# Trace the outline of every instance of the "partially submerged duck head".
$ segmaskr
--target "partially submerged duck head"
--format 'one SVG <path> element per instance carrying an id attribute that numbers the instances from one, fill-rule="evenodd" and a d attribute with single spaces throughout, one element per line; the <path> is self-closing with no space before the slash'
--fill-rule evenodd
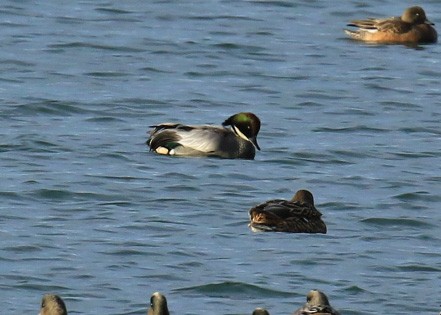
<path id="1" fill-rule="evenodd" d="M 64 302 L 62 298 L 57 295 L 53 294 L 47 294 L 43 296 L 41 303 L 41 307 L 39 315 L 67 315 L 67 310 Z"/>
<path id="2" fill-rule="evenodd" d="M 148 310 L 147 315 L 169 315 L 169 311 L 168 309 L 166 297 L 162 294 L 158 292 L 154 292 L 156 293 L 153 293 L 150 299 L 150 306 Z"/>

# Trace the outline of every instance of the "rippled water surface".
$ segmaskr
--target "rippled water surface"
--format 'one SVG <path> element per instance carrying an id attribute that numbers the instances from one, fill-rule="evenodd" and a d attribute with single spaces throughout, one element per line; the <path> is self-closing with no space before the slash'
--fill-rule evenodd
<path id="1" fill-rule="evenodd" d="M 418 47 L 365 45 L 347 40 L 342 30 L 350 18 L 398 15 L 412 2 L 375 1 L 364 4 L 356 1 L 245 1 L 241 0 L 177 1 L 5 1 L 0 4 L 0 135 L 0 165 L 2 173 L 0 184 L 0 267 L 2 314 L 37 314 L 42 294 L 52 291 L 64 297 L 70 314 L 145 314 L 151 292 L 160 291 L 167 295 L 172 314 L 250 314 L 257 305 L 268 308 L 272 314 L 288 314 L 304 303 L 306 293 L 315 287 L 327 293 L 333 306 L 345 314 L 438 314 L 441 301 L 441 126 L 441 50 L 438 44 Z M 144 143 L 150 125 L 165 121 L 180 121 L 193 124 L 219 124 L 232 114 L 251 110 L 263 120 L 258 140 L 262 149 L 253 161 L 163 157 L 150 153 Z M 252 233 L 247 226 L 249 207 L 272 198 L 289 198 L 300 188 L 310 189 L 329 229 L 326 235 Z M 441 26 L 441 9 L 436 1 L 423 1 L 429 19 Z"/>

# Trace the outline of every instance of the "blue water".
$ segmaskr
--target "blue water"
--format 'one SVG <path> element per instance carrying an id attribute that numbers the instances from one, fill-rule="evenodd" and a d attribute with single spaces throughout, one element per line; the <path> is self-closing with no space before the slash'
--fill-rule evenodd
<path id="1" fill-rule="evenodd" d="M 70 314 L 145 314 L 151 293 L 159 290 L 167 296 L 172 314 L 250 314 L 256 306 L 267 307 L 272 314 L 288 314 L 304 303 L 307 291 L 316 288 L 326 292 L 333 306 L 344 314 L 438 314 L 441 302 L 441 211 L 441 81 L 440 44 L 417 47 L 364 45 L 346 39 L 342 29 L 350 18 L 398 15 L 413 2 L 375 1 L 363 5 L 355 1 L 166 1 L 5 1 L 0 4 L 0 168 L 3 174 L 0 183 L 0 298 L 3 314 L 38 313 L 41 296 L 49 291 L 63 296 Z M 150 125 L 166 121 L 179 121 L 191 124 L 219 124 L 232 114 L 251 110 L 263 120 L 258 140 L 261 148 L 254 161 L 164 157 L 152 154 L 144 144 Z M 301 187 L 311 191 L 329 229 L 326 235 L 253 233 L 247 228 L 249 207 L 272 198 L 290 198 Z M 431 21 L 441 26 L 441 9 L 436 1 L 420 2 Z"/>

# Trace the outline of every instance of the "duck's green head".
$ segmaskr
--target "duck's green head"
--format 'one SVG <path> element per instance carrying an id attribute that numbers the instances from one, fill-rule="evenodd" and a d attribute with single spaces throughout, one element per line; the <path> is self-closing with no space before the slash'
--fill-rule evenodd
<path id="1" fill-rule="evenodd" d="M 236 135 L 240 137 L 253 143 L 253 144 L 259 151 L 260 148 L 257 142 L 257 135 L 260 129 L 260 124 L 261 126 L 260 120 L 255 114 L 248 112 L 242 112 L 231 116 L 221 124 L 224 126 L 231 126 Z"/>

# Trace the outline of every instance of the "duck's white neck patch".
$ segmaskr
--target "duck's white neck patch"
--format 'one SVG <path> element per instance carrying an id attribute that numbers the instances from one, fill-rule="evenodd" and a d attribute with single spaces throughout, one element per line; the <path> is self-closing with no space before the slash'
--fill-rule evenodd
<path id="1" fill-rule="evenodd" d="M 249 140 L 234 124 L 232 127 L 236 135 L 237 135 L 241 138 L 243 138 L 245 140 L 249 141 Z"/>

